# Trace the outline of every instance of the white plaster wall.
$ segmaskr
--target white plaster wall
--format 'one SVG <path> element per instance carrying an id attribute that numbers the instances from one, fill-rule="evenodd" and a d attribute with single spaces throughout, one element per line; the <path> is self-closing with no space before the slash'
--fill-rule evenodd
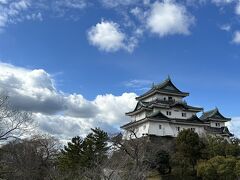
<path id="1" fill-rule="evenodd" d="M 176 101 L 180 101 L 184 98 L 176 96 L 169 96 L 160 94 L 156 94 L 154 95 L 149 97 L 143 100 L 146 102 L 150 102 L 157 99 L 162 100 L 164 100 L 165 97 L 167 101 L 168 99 L 168 97 L 172 97 L 172 99 Z"/>
<path id="2" fill-rule="evenodd" d="M 136 121 L 140 120 L 146 117 L 146 112 L 142 112 L 136 115 Z"/>
<path id="3" fill-rule="evenodd" d="M 198 135 L 202 136 L 203 135 L 205 134 L 205 131 L 203 126 L 186 125 L 181 124 L 172 124 L 170 125 L 173 131 L 173 136 L 176 137 L 177 137 L 178 133 L 182 130 L 187 129 L 195 128 L 195 132 L 199 134 Z M 177 130 L 177 127 L 180 127 L 180 131 Z"/>
<path id="4" fill-rule="evenodd" d="M 188 119 L 192 117 L 192 116 L 196 114 L 196 113 L 193 112 L 183 111 L 180 109 L 173 108 L 169 110 L 165 109 L 159 109 L 163 114 L 170 118 L 186 119 Z M 171 111 L 171 115 L 167 115 L 167 111 Z M 182 117 L 182 113 L 186 113 L 186 117 Z"/>
<path id="5" fill-rule="evenodd" d="M 154 95 L 147 98 L 143 99 L 144 102 L 150 102 L 156 100 L 158 96 L 157 94 Z"/>
<path id="6" fill-rule="evenodd" d="M 145 123 L 140 125 L 135 128 L 135 132 L 138 138 L 142 137 L 144 133 L 145 134 L 160 136 L 170 136 L 177 137 L 178 133 L 183 130 L 186 129 L 196 128 L 195 129 L 194 131 L 200 135 L 198 136 L 204 136 L 206 133 L 203 126 L 177 124 L 174 124 L 166 122 L 147 122 Z M 131 132 L 125 131 L 124 130 L 123 138 L 126 139 L 130 139 L 130 136 Z M 180 131 L 177 130 L 177 127 L 180 127 Z M 159 125 L 161 125 L 161 129 L 159 129 Z M 134 136 L 131 137 L 134 138 Z"/>
<path id="7" fill-rule="evenodd" d="M 205 132 L 204 127 L 200 126 L 188 125 L 175 124 L 171 124 L 167 122 L 149 122 L 149 134 L 153 135 L 162 136 L 170 136 L 177 137 L 178 134 L 181 130 L 186 129 L 195 128 L 195 132 L 199 134 L 201 136 L 205 134 Z M 180 131 L 178 133 L 177 128 L 178 127 L 180 127 Z M 163 128 L 159 129 L 159 125 L 163 126 L 161 127 Z"/>
<path id="8" fill-rule="evenodd" d="M 147 134 L 148 132 L 149 127 L 149 123 L 144 123 L 138 126 L 137 137 L 141 137 L 144 135 L 142 134 Z"/>
<path id="9" fill-rule="evenodd" d="M 146 112 L 141 112 L 135 115 L 131 116 L 131 120 L 132 122 L 140 120 L 145 118 L 146 116 Z"/>
<path id="10" fill-rule="evenodd" d="M 152 135 L 163 136 L 173 136 L 173 132 L 171 127 L 170 126 L 168 122 L 149 122 L 149 131 L 148 133 Z M 159 125 L 161 125 L 161 129 L 159 129 Z"/>
<path id="11" fill-rule="evenodd" d="M 135 129 L 133 129 L 135 134 L 136 134 L 137 138 L 139 138 L 143 136 L 143 134 L 147 134 L 148 132 L 149 127 L 149 123 L 147 122 L 145 123 L 144 123 L 135 127 Z M 133 135 L 131 136 L 132 132 L 130 131 L 125 130 L 123 134 L 123 139 L 130 139 L 130 135 L 133 139 L 136 137 Z"/>
<path id="12" fill-rule="evenodd" d="M 134 115 L 132 116 L 131 117 L 131 122 L 137 121 L 136 120 L 136 116 Z"/>
<path id="13" fill-rule="evenodd" d="M 215 121 L 211 121 L 210 124 L 211 127 L 218 127 L 218 128 L 226 126 L 225 125 L 225 123 L 223 122 Z M 220 126 L 216 126 L 216 123 L 220 123 Z"/>

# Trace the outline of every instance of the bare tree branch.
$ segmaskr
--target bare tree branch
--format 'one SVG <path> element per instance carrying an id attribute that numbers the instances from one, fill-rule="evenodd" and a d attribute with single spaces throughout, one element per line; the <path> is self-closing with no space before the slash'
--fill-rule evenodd
<path id="1" fill-rule="evenodd" d="M 30 112 L 22 111 L 15 108 L 9 103 L 9 97 L 5 95 L 0 95 L 0 142 L 15 138 L 19 138 L 20 137 L 25 133 L 30 130 L 31 130 L 31 126 L 33 122 L 32 115 Z"/>

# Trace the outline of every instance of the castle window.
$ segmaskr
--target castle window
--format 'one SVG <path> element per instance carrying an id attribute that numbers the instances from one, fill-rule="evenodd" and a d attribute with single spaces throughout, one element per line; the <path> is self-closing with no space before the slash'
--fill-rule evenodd
<path id="1" fill-rule="evenodd" d="M 159 125 L 159 129 L 162 129 L 162 125 Z"/>
<path id="2" fill-rule="evenodd" d="M 191 131 L 195 131 L 195 128 L 191 128 L 190 127 Z"/>
<path id="3" fill-rule="evenodd" d="M 166 97 L 164 97 L 164 101 L 166 101 Z"/>
<path id="4" fill-rule="evenodd" d="M 216 127 L 220 127 L 220 123 L 215 123 Z"/>
<path id="5" fill-rule="evenodd" d="M 176 129 L 179 133 L 180 130 L 180 127 L 176 127 Z"/>
<path id="6" fill-rule="evenodd" d="M 172 97 L 168 97 L 168 100 L 172 100 L 173 98 Z"/>
<path id="7" fill-rule="evenodd" d="M 182 113 L 182 117 L 186 117 L 186 113 L 184 113 L 186 112 Z"/>
<path id="8" fill-rule="evenodd" d="M 170 116 L 171 116 L 171 111 L 166 111 L 166 114 Z"/>

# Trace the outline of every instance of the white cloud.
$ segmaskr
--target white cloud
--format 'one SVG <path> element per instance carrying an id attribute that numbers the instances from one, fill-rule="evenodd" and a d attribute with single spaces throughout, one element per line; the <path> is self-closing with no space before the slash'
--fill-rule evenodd
<path id="1" fill-rule="evenodd" d="M 232 42 L 236 44 L 240 44 L 240 31 L 236 31 L 234 34 Z"/>
<path id="2" fill-rule="evenodd" d="M 0 30 L 5 28 L 8 24 L 17 24 L 15 23 L 21 22 L 25 20 L 38 20 L 42 21 L 43 19 L 43 14 L 47 16 L 55 15 L 53 16 L 55 17 L 61 17 L 71 10 L 69 9 L 78 11 L 77 13 L 79 14 L 79 11 L 83 9 L 87 7 L 89 3 L 88 2 L 87 0 L 58 0 L 54 1 L 42 0 L 0 0 Z M 70 16 L 67 17 L 73 18 L 74 16 L 72 15 Z"/>
<path id="3" fill-rule="evenodd" d="M 118 131 L 121 125 L 129 121 L 129 120 L 124 114 L 128 111 L 134 108 L 136 103 L 135 99 L 136 95 L 135 93 L 124 93 L 118 97 L 111 94 L 99 95 L 93 100 L 87 100 L 80 94 L 68 94 L 57 90 L 54 84 L 54 80 L 52 76 L 42 69 L 35 69 L 33 70 L 14 66 L 10 64 L 0 63 L 0 91 L 8 93 L 11 104 L 18 108 L 23 110 L 32 111 L 39 124 L 40 130 L 64 139 L 70 138 L 76 135 L 85 135 L 91 128 L 100 127 L 110 132 Z"/>
<path id="4" fill-rule="evenodd" d="M 133 5 L 141 1 L 142 0 L 100 0 L 101 3 L 106 7 L 112 7 L 110 8 L 114 7 L 121 6 L 126 6 Z M 143 1 L 145 2 L 147 0 Z"/>
<path id="5" fill-rule="evenodd" d="M 6 4 L 8 0 L 0 0 L 0 4 Z"/>
<path id="6" fill-rule="evenodd" d="M 55 5 L 59 7 L 58 8 L 62 7 L 63 9 L 63 7 L 68 8 L 78 9 L 82 9 L 86 7 L 87 7 L 88 3 L 87 4 L 87 0 L 57 0 L 56 2 L 55 0 Z"/>
<path id="7" fill-rule="evenodd" d="M 226 123 L 231 133 L 235 134 L 233 135 L 235 136 L 239 138 L 240 138 L 240 117 L 235 117 L 233 118 L 232 119 L 232 120 Z"/>
<path id="8" fill-rule="evenodd" d="M 11 24 L 16 23 L 23 20 L 25 18 L 25 14 L 24 13 L 28 12 L 27 11 L 31 6 L 31 0 L 17 0 L 19 1 L 13 0 L 15 1 L 4 1 L 0 2 L 0 29 L 6 28 L 5 27 L 9 24 Z"/>
<path id="9" fill-rule="evenodd" d="M 240 15 L 240 3 L 239 1 L 236 5 L 235 9 L 235 13 L 238 15 Z"/>
<path id="10" fill-rule="evenodd" d="M 108 123 L 109 124 L 113 125 L 117 128 L 122 124 L 126 123 L 127 121 L 125 120 L 129 120 L 125 115 L 125 113 L 132 109 L 133 109 L 136 104 L 136 99 L 135 101 L 136 94 L 134 93 L 124 93 L 120 96 L 115 96 L 111 94 L 102 95 L 98 95 L 94 101 L 94 104 L 99 108 L 99 112 L 97 116 L 98 119 L 104 122 L 104 121 Z"/>
<path id="11" fill-rule="evenodd" d="M 231 29 L 231 25 L 227 24 L 225 24 L 221 26 L 220 25 L 220 29 L 224 31 L 230 31 Z"/>
<path id="12" fill-rule="evenodd" d="M 118 24 L 114 22 L 110 21 L 101 21 L 101 22 L 96 24 L 96 25 L 91 27 L 89 31 L 87 32 L 89 43 L 103 51 L 110 52 L 114 52 L 119 50 L 122 49 L 132 52 L 136 45 L 137 45 L 138 41 L 136 36 L 129 37 L 127 38 L 126 34 L 122 32 Z"/>
<path id="13" fill-rule="evenodd" d="M 236 0 L 212 0 L 212 4 L 213 3 L 217 5 L 222 5 L 229 4 L 235 1 Z"/>
<path id="14" fill-rule="evenodd" d="M 88 31 L 88 37 L 89 41 L 92 45 L 96 46 L 101 50 L 103 50 L 109 52 L 113 52 L 118 50 L 124 48 L 124 41 L 126 37 L 127 36 L 123 33 L 121 31 L 118 24 L 111 21 L 103 21 L 99 23 L 98 23 L 94 26 Z"/>
<path id="15" fill-rule="evenodd" d="M 126 87 L 135 88 L 145 88 L 146 86 L 150 87 L 150 86 L 153 82 L 149 80 L 139 80 L 135 79 L 137 80 L 132 80 L 124 83 L 124 84 Z"/>
<path id="16" fill-rule="evenodd" d="M 4 15 L 0 13 L 0 30 L 6 26 L 7 22 L 7 17 Z"/>
<path id="17" fill-rule="evenodd" d="M 28 0 L 22 0 L 18 1 L 10 3 L 9 7 L 10 7 L 11 10 L 21 11 L 22 10 L 26 10 L 30 5 L 30 1 Z"/>
<path id="18" fill-rule="evenodd" d="M 190 29 L 191 25 L 193 25 L 194 21 L 194 17 L 188 13 L 185 7 L 179 4 L 171 2 L 172 1 L 165 1 L 163 2 L 157 2 L 153 4 L 148 18 L 147 19 L 147 25 L 151 32 L 154 33 L 158 34 L 160 37 L 168 35 L 181 34 L 182 34 L 186 35 L 190 33 Z"/>

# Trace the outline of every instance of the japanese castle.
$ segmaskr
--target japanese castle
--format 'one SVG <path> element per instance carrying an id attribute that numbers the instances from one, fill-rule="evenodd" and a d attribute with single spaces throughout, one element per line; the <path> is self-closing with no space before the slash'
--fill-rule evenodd
<path id="1" fill-rule="evenodd" d="M 181 130 L 186 129 L 190 129 L 195 132 L 202 136 L 209 134 L 219 136 L 226 138 L 233 136 L 229 131 L 225 124 L 232 119 L 227 118 L 222 115 L 217 108 L 207 112 L 204 112 L 202 107 L 196 107 L 188 105 L 184 98 L 190 95 L 189 93 L 180 91 L 171 81 L 169 76 L 163 83 L 155 85 L 153 84 L 152 88 L 148 91 L 142 95 L 136 98 L 137 104 L 134 110 L 125 114 L 130 117 L 132 121 L 120 127 L 124 130 L 123 139 L 129 139 L 133 131 L 137 137 L 148 136 L 165 136 L 176 137 Z M 199 118 L 196 114 L 201 112 L 202 114 Z"/>

